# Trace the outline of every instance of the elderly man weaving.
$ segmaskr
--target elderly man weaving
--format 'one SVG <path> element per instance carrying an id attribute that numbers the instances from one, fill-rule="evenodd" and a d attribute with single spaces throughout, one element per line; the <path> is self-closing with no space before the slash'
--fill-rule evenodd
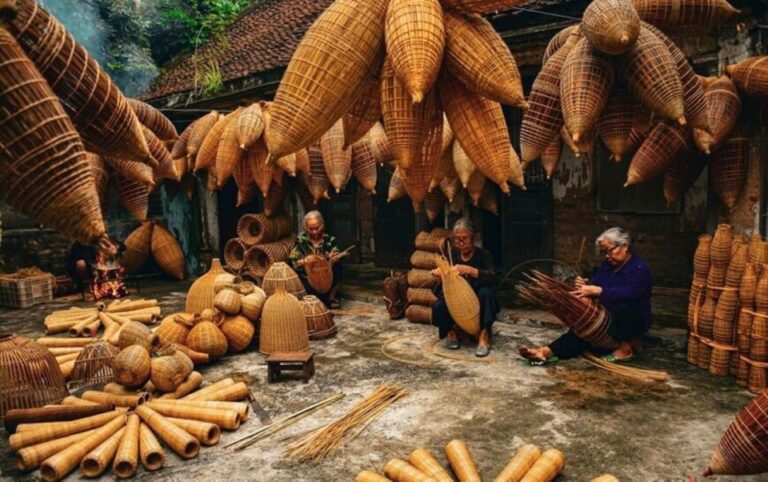
<path id="1" fill-rule="evenodd" d="M 307 213 L 304 218 L 304 224 L 305 232 L 299 234 L 289 257 L 289 261 L 299 275 L 308 293 L 316 296 L 331 308 L 339 308 L 338 291 L 342 275 L 340 262 L 343 255 L 338 248 L 335 237 L 326 233 L 324 220 L 322 215 L 317 209 Z M 318 255 L 323 257 L 331 264 L 333 276 L 333 285 L 327 293 L 319 293 L 310 285 L 305 266 L 309 255 Z"/>
<path id="2" fill-rule="evenodd" d="M 589 280 L 577 277 L 575 295 L 581 298 L 592 298 L 600 303 L 611 315 L 610 335 L 620 343 L 618 348 L 602 358 L 612 362 L 629 360 L 634 356 L 631 341 L 641 338 L 651 326 L 651 300 L 652 279 L 649 267 L 642 259 L 631 251 L 631 236 L 625 229 L 614 227 L 602 233 L 597 239 L 596 244 L 604 260 Z M 563 359 L 576 357 L 593 347 L 570 330 L 548 345 L 533 349 L 525 347 L 520 348 L 520 353 L 532 365 L 541 365 Z"/>

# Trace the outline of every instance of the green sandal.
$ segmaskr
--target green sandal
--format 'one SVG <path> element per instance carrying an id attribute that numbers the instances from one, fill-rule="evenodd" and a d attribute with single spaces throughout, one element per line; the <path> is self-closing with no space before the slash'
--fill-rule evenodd
<path id="1" fill-rule="evenodd" d="M 612 363 L 621 363 L 626 362 L 632 360 L 633 356 L 633 355 L 627 356 L 629 357 L 619 359 L 615 355 L 611 354 L 609 354 L 601 357 L 601 359 L 607 362 Z"/>
<path id="2" fill-rule="evenodd" d="M 537 367 L 549 365 L 559 362 L 559 358 L 553 355 L 544 360 L 533 360 L 527 359 L 523 362 L 528 366 L 533 367 Z"/>

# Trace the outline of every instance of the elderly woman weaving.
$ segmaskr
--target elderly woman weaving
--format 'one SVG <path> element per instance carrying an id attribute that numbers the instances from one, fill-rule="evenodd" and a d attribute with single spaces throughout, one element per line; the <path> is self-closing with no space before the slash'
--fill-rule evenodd
<path id="1" fill-rule="evenodd" d="M 453 244 L 452 257 L 455 264 L 452 268 L 469 282 L 479 299 L 481 331 L 479 335 L 476 356 L 481 357 L 488 356 L 491 344 L 491 328 L 500 309 L 493 288 L 496 281 L 496 274 L 491 254 L 487 250 L 475 247 L 474 242 L 475 231 L 470 221 L 462 219 L 455 223 L 453 230 Z M 440 284 L 434 290 L 438 299 L 432 303 L 432 324 L 439 328 L 439 338 L 447 338 L 447 348 L 455 350 L 460 348 L 459 333 L 467 335 L 456 325 L 449 312 Z M 433 276 L 439 277 L 438 269 L 432 271 Z"/>
<path id="2" fill-rule="evenodd" d="M 592 298 L 600 303 L 611 315 L 610 335 L 620 343 L 618 348 L 603 357 L 608 361 L 624 361 L 633 358 L 632 341 L 640 339 L 648 330 L 651 324 L 651 300 L 652 279 L 649 267 L 640 257 L 632 252 L 630 234 L 622 228 L 614 227 L 602 233 L 597 239 L 596 244 L 604 260 L 590 279 L 577 278 L 574 294 L 581 298 Z M 522 347 L 518 352 L 533 365 L 540 365 L 578 356 L 594 347 L 570 330 L 548 345 L 533 349 Z"/>
<path id="3" fill-rule="evenodd" d="M 315 295 L 331 308 L 340 308 L 340 303 L 337 296 L 342 274 L 340 261 L 343 255 L 338 248 L 335 237 L 326 233 L 324 220 L 322 214 L 318 211 L 314 210 L 307 213 L 304 218 L 305 232 L 301 233 L 297 238 L 289 258 L 290 264 L 296 269 L 305 288 L 309 294 Z M 317 255 L 324 256 L 332 266 L 333 278 L 333 284 L 328 293 L 317 293 L 310 284 L 304 266 L 309 255 Z"/>

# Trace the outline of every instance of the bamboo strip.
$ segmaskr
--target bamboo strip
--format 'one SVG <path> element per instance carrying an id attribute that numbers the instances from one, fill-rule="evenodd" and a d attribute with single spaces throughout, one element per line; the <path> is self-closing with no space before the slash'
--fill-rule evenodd
<path id="1" fill-rule="evenodd" d="M 135 475 L 138 466 L 139 450 L 139 431 L 141 422 L 139 416 L 132 412 L 128 417 L 125 428 L 125 433 L 121 441 L 114 458 L 113 467 L 113 472 L 117 478 L 129 478 Z"/>
<path id="2" fill-rule="evenodd" d="M 220 441 L 221 433 L 219 426 L 213 423 L 194 420 L 168 417 L 168 420 L 197 438 L 201 443 L 202 445 L 209 446 L 215 445 Z"/>
<path id="3" fill-rule="evenodd" d="M 118 430 L 124 426 L 126 421 L 126 416 L 119 412 L 119 416 L 107 424 L 98 429 L 92 434 L 78 443 L 70 446 L 45 460 L 42 464 L 40 470 L 41 475 L 45 481 L 53 481 L 62 479 L 71 471 L 85 455 L 110 437 Z"/>
<path id="4" fill-rule="evenodd" d="M 79 442 L 94 433 L 95 429 L 70 435 L 38 444 L 26 447 L 17 452 L 15 462 L 18 469 L 22 471 L 28 471 L 39 467 L 42 462 L 49 457 L 63 450 L 71 445 Z"/>
<path id="5" fill-rule="evenodd" d="M 149 427 L 161 438 L 181 457 L 187 459 L 195 457 L 199 453 L 200 447 L 200 442 L 190 434 L 172 423 L 169 420 L 146 405 L 137 406 L 136 412 Z"/>
<path id="6" fill-rule="evenodd" d="M 194 400 L 201 396 L 210 392 L 213 392 L 230 385 L 234 385 L 235 381 L 231 378 L 225 378 L 188 395 L 182 398 L 184 400 Z"/>
<path id="7" fill-rule="evenodd" d="M 51 440 L 72 434 L 100 427 L 116 418 L 120 416 L 122 412 L 116 411 L 107 412 L 73 421 L 66 422 L 64 425 L 54 425 L 48 428 L 42 426 L 26 432 L 18 432 L 17 426 L 17 432 L 9 437 L 9 445 L 12 450 L 17 451 L 22 448 Z M 56 424 L 56 422 L 50 422 L 45 425 Z"/>
<path id="8" fill-rule="evenodd" d="M 80 473 L 87 477 L 96 477 L 102 474 L 113 459 L 125 432 L 126 428 L 122 427 L 116 432 L 86 455 L 80 462 Z"/>
<path id="9" fill-rule="evenodd" d="M 222 410 L 210 408 L 193 407 L 167 402 L 152 401 L 148 402 L 148 406 L 157 412 L 167 417 L 172 417 L 196 420 L 213 423 L 227 430 L 235 430 L 240 427 L 241 420 L 240 416 L 237 412 L 230 410 Z"/>
<path id="10" fill-rule="evenodd" d="M 143 465 L 146 470 L 151 471 L 157 470 L 163 466 L 165 461 L 165 453 L 156 437 L 152 431 L 145 423 L 141 423 L 140 428 L 140 457 Z"/>
<path id="11" fill-rule="evenodd" d="M 151 395 L 147 392 L 142 392 L 135 395 L 118 395 L 110 393 L 95 391 L 86 391 L 80 396 L 85 400 L 103 404 L 114 405 L 118 407 L 126 407 L 135 408 L 151 399 Z"/>

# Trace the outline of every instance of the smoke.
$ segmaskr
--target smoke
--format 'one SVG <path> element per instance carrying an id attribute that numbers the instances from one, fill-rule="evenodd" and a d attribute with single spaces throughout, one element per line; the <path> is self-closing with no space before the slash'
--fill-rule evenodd
<path id="1" fill-rule="evenodd" d="M 107 60 L 107 26 L 100 16 L 98 8 L 93 2 L 86 0 L 40 0 L 39 3 L 48 11 L 56 17 L 75 38 L 99 63 L 104 68 Z"/>

